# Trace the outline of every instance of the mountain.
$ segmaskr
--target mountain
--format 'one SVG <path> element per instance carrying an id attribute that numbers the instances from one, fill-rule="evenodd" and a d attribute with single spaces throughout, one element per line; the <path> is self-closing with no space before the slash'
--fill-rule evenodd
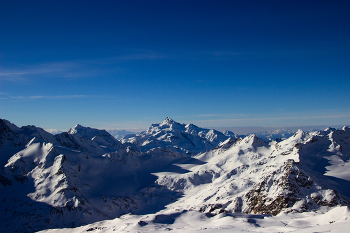
<path id="1" fill-rule="evenodd" d="M 128 135 L 132 134 L 130 135 L 136 136 L 136 132 L 124 130 L 108 130 L 107 132 L 117 139 L 121 139 L 125 136 Z"/>
<path id="2" fill-rule="evenodd" d="M 331 128 L 322 131 L 312 132 L 298 131 L 286 140 L 266 142 L 253 134 L 240 138 L 230 137 L 214 130 L 203 129 L 191 124 L 180 124 L 167 117 L 161 124 L 154 124 L 147 130 L 135 136 L 118 141 L 106 131 L 77 125 L 67 132 L 53 135 L 35 126 L 18 127 L 5 120 L 0 121 L 0 154 L 3 162 L 0 177 L 0 200 L 2 204 L 0 223 L 0 228 L 7 232 L 33 232 L 46 229 L 69 227 L 75 232 L 74 227 L 90 224 L 84 230 L 89 231 L 101 230 L 112 231 L 128 230 L 132 232 L 162 229 L 166 231 L 174 226 L 184 229 L 180 222 L 188 218 L 198 223 L 205 220 L 218 225 L 222 216 L 244 219 L 255 228 L 266 223 L 255 220 L 267 216 L 276 216 L 286 222 L 294 222 L 278 216 L 289 216 L 291 220 L 295 214 L 329 212 L 329 221 L 338 221 L 349 215 L 341 206 L 348 207 L 350 194 L 350 130 L 347 126 L 338 130 Z M 335 220 L 333 210 L 342 210 L 342 214 Z M 101 221 L 116 218 L 113 222 Z M 82 228 L 76 228 L 80 233 Z"/>
<path id="3" fill-rule="evenodd" d="M 191 158 L 186 158 L 181 154 L 166 148 L 152 148 L 147 151 L 134 150 L 133 145 L 123 144 L 118 141 L 106 131 L 94 129 L 77 125 L 68 131 L 53 136 L 40 128 L 29 126 L 20 128 L 3 119 L 1 134 L 1 143 L 5 162 L 0 177 L 0 198 L 5 204 L 0 224 L 1 228 L 10 231 L 21 231 L 24 227 L 30 232 L 51 227 L 68 227 L 86 224 L 100 220 L 114 218 L 126 213 L 133 212 L 141 213 L 159 209 L 176 198 L 178 194 L 159 186 L 154 183 L 157 178 L 152 174 L 163 171 L 171 171 L 184 172 L 172 164 L 175 159 L 177 163 L 188 162 Z M 12 224 L 11 218 L 16 218 L 17 224 Z M 8 197 L 11 192 L 12 197 Z"/>
<path id="4" fill-rule="evenodd" d="M 152 124 L 148 130 L 142 132 L 137 135 L 126 135 L 121 141 L 124 143 L 128 142 L 139 146 L 140 150 L 146 151 L 158 147 L 169 148 L 174 151 L 187 155 L 194 155 L 208 150 L 213 148 L 233 135 L 227 136 L 220 132 L 212 129 L 204 129 L 192 124 L 181 124 L 168 117 L 160 124 Z"/>
<path id="5" fill-rule="evenodd" d="M 330 129 L 310 134 L 299 130 L 295 135 L 281 142 L 272 142 L 268 144 L 254 135 L 249 135 L 243 139 L 231 140 L 212 150 L 193 157 L 205 163 L 203 165 L 185 166 L 190 172 L 183 174 L 167 174 L 158 178 L 157 183 L 170 189 L 182 192 L 187 196 L 183 198 L 182 205 L 189 209 L 217 214 L 224 212 L 237 212 L 276 215 L 282 212 L 300 212 L 318 209 L 322 206 L 335 206 L 340 204 L 347 205 L 350 195 L 349 159 L 350 145 L 349 128 L 345 127 L 341 130 Z M 173 208 L 180 208 L 172 204 Z"/>
<path id="6" fill-rule="evenodd" d="M 276 130 L 259 132 L 255 133 L 256 136 L 267 142 L 270 141 L 278 140 L 279 141 L 284 140 L 294 135 L 297 131 L 298 130 L 288 129 L 278 129 Z"/>
<path id="7" fill-rule="evenodd" d="M 102 149 L 113 151 L 118 149 L 123 148 L 123 146 L 121 142 L 120 142 L 111 135 L 105 130 L 94 129 L 89 127 L 84 127 L 79 124 L 69 130 L 67 134 L 72 136 L 75 137 L 81 138 L 82 137 L 88 140 L 88 143 L 94 142 L 94 143 L 98 144 L 99 148 L 104 148 Z"/>
<path id="8" fill-rule="evenodd" d="M 143 211 L 158 208 L 148 204 L 156 197 L 158 205 L 170 201 L 163 197 L 167 191 L 157 187 L 157 192 L 154 193 L 144 189 L 148 186 L 152 187 L 155 179 L 152 173 L 162 169 L 157 166 L 166 166 L 178 156 L 169 152 L 169 156 L 164 152 L 160 153 L 154 150 L 152 154 L 146 153 L 142 154 L 128 149 L 102 154 L 94 154 L 89 151 L 82 151 L 48 143 L 33 138 L 27 145 L 25 149 L 12 156 L 4 167 L 1 177 L 1 190 L 0 199 L 4 202 L 5 213 L 2 217 L 2 224 L 7 224 L 3 228 L 10 231 L 14 229 L 19 230 L 25 226 L 33 230 L 44 229 L 48 227 L 70 227 L 89 223 L 101 220 L 114 218 L 126 213 Z M 8 225 L 12 218 L 16 219 L 17 225 Z M 175 193 L 167 196 L 176 197 Z M 153 162 L 161 160 L 158 164 Z"/>
<path id="9" fill-rule="evenodd" d="M 231 131 L 227 130 L 224 132 L 224 135 L 229 137 L 236 138 L 238 137 Z"/>
<path id="10" fill-rule="evenodd" d="M 5 165 L 8 159 L 17 152 L 24 149 L 26 144 L 34 137 L 38 138 L 44 141 L 51 141 L 57 143 L 57 142 L 54 136 L 43 129 L 38 127 L 32 126 L 24 126 L 20 128 L 6 120 L 0 118 L 0 164 L 2 168 Z"/>
<path id="11" fill-rule="evenodd" d="M 46 131 L 54 135 L 56 134 L 60 134 L 60 133 L 64 132 L 64 131 L 57 129 L 45 129 Z"/>

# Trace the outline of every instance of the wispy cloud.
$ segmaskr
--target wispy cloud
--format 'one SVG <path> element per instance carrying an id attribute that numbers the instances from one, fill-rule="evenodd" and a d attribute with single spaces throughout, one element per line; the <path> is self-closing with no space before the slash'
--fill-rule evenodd
<path id="1" fill-rule="evenodd" d="M 236 56 L 244 55 L 244 53 L 237 52 L 227 51 L 210 51 L 206 52 L 207 54 L 217 57 L 221 57 Z"/>
<path id="2" fill-rule="evenodd" d="M 15 96 L 1 97 L 0 99 L 15 100 L 21 100 L 25 101 L 29 100 L 46 99 L 69 99 L 82 98 L 91 97 L 87 95 L 61 95 L 47 96 L 43 96 L 39 95 L 37 96 Z"/>
<path id="3" fill-rule="evenodd" d="M 26 80 L 29 78 L 38 77 L 50 77 L 71 78 L 85 76 L 90 76 L 93 74 L 91 69 L 86 69 L 86 63 L 79 61 L 67 61 L 65 62 L 54 62 L 38 64 L 8 69 L 0 69 L 0 80 L 4 80 L 9 81 L 18 82 Z"/>
<path id="4" fill-rule="evenodd" d="M 218 117 L 221 115 L 217 114 L 200 114 L 196 115 L 191 116 L 193 117 Z"/>
<path id="5" fill-rule="evenodd" d="M 164 59 L 175 58 L 169 54 L 162 53 L 158 53 L 151 51 L 136 51 L 139 53 L 136 53 L 121 55 L 103 59 L 93 60 L 85 61 L 94 64 L 104 65 L 113 64 L 117 64 L 121 62 L 130 62 L 140 60 L 151 60 Z"/>
<path id="6" fill-rule="evenodd" d="M 107 58 L 88 60 L 90 59 L 83 60 L 63 61 L 49 62 L 9 68 L 5 67 L 0 69 L 0 80 L 15 82 L 23 82 L 35 78 L 80 78 L 85 77 L 100 76 L 106 73 L 110 73 L 111 69 L 118 70 L 116 66 L 112 67 L 109 65 L 124 62 L 131 62 L 139 60 L 178 59 L 229 59 L 233 57 L 245 55 L 241 53 L 229 51 L 171 51 L 167 53 L 144 50 L 136 50 L 129 53 Z M 207 82 L 207 80 L 198 80 L 198 82 Z"/>
<path id="7" fill-rule="evenodd" d="M 106 65 L 117 64 L 123 61 L 148 60 L 161 59 L 169 58 L 166 54 L 157 53 L 150 51 L 138 51 L 138 53 L 129 54 L 112 57 L 103 59 L 87 60 L 62 61 L 60 62 L 49 62 L 11 68 L 0 68 L 0 80 L 16 82 L 22 82 L 34 78 L 76 78 L 98 76 L 111 72 L 111 70 L 115 71 L 119 69 L 115 67 L 106 66 Z"/>
<path id="8" fill-rule="evenodd" d="M 315 124 L 330 124 L 331 122 L 335 122 L 340 121 L 339 124 L 343 124 L 349 121 L 350 117 L 350 114 L 330 114 L 328 115 L 315 115 L 301 116 L 279 117 L 241 117 L 233 118 L 217 119 L 213 119 L 195 120 L 192 122 L 200 125 L 213 126 L 273 126 L 284 126 L 293 124 L 298 125 L 301 121 L 310 125 L 310 123 Z"/>
<path id="9" fill-rule="evenodd" d="M 222 114 L 208 113 L 206 114 L 202 114 L 188 115 L 184 115 L 172 116 L 175 118 L 207 118 L 224 119 L 229 119 L 238 118 L 247 117 L 247 114 L 238 113 L 236 114 Z"/>
<path id="10" fill-rule="evenodd" d="M 204 59 L 202 58 L 209 59 L 230 59 L 238 56 L 247 55 L 247 53 L 236 52 L 230 51 L 191 51 L 187 50 L 179 51 L 178 50 L 174 51 L 169 51 L 166 53 L 147 50 L 135 50 L 134 53 L 117 56 L 109 58 L 102 60 L 95 61 L 93 62 L 105 63 L 109 63 L 107 64 L 114 63 L 124 61 L 148 60 L 167 59 Z"/>
<path id="11" fill-rule="evenodd" d="M 157 59 L 161 59 L 168 58 L 169 56 L 165 54 L 153 53 L 143 53 L 139 54 L 134 54 L 118 56 L 111 59 L 112 60 L 118 61 L 123 60 L 146 60 L 151 59 L 149 60 Z"/>

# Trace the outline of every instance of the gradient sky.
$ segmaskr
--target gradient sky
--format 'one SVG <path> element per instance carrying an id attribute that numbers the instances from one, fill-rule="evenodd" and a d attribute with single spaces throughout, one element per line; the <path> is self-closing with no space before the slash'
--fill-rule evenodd
<path id="1" fill-rule="evenodd" d="M 217 1 L 170 1 L 28 1 L 2 0 L 0 4 L 0 116 L 19 126 L 30 124 L 45 128 L 67 129 L 77 124 L 98 128 L 147 128 L 151 123 L 160 122 L 168 116 L 179 122 L 192 123 L 205 127 L 336 125 L 350 125 L 350 1 L 279 1 Z"/>

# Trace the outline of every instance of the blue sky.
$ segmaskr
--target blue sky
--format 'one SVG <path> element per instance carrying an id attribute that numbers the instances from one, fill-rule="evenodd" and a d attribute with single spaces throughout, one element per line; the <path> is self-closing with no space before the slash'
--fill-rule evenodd
<path id="1" fill-rule="evenodd" d="M 141 1 L 11 1 L 0 1 L 0 118 L 4 118 L 19 126 L 31 124 L 46 128 L 67 129 L 77 124 L 98 128 L 147 128 L 151 123 L 160 122 L 168 116 L 179 122 L 193 123 L 203 127 L 216 127 L 344 125 L 350 125 L 350 15 L 350 1 Z"/>

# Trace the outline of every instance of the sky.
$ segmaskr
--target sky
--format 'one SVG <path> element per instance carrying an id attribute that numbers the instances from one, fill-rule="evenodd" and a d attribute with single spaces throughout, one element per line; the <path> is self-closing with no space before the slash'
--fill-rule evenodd
<path id="1" fill-rule="evenodd" d="M 78 124 L 95 128 L 114 129 L 148 128 L 152 123 L 162 122 L 167 116 L 181 123 L 192 123 L 202 127 L 243 127 L 262 126 L 275 127 L 325 125 L 350 125 L 350 1 L 329 0 L 261 1 L 180 0 L 158 1 L 88 1 L 34 1 L 3 0 L 0 4 L 0 117 L 18 125 L 34 125 L 47 129 L 68 129 Z"/>

